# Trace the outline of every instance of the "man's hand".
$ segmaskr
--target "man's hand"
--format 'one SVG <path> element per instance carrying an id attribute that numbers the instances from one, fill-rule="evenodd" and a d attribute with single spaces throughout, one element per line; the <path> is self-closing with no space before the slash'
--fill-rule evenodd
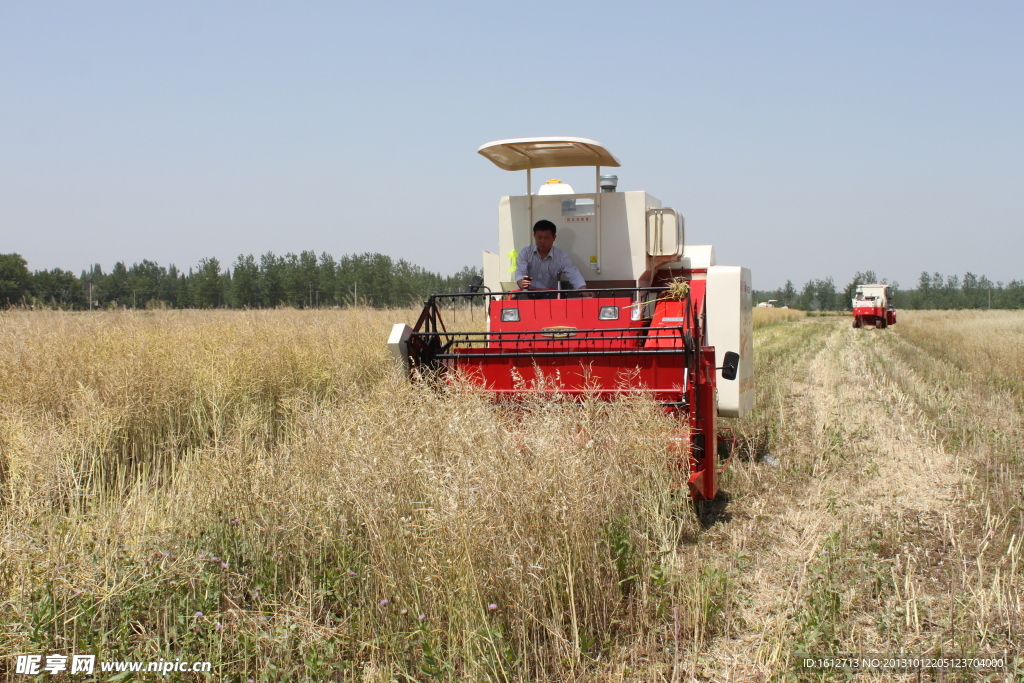
<path id="1" fill-rule="evenodd" d="M 595 293 L 587 291 L 586 287 L 579 287 L 576 291 L 580 292 L 580 296 L 584 298 L 593 298 Z"/>
<path id="2" fill-rule="evenodd" d="M 521 289 L 525 290 L 529 289 L 532 280 L 529 276 L 525 276 L 517 282 L 520 288 Z"/>

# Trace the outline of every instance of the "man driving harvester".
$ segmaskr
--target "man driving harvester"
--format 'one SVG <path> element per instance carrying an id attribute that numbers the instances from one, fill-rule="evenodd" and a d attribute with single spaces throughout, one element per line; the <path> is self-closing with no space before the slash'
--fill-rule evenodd
<path id="1" fill-rule="evenodd" d="M 534 243 L 521 250 L 518 255 L 515 276 L 518 286 L 523 290 L 557 290 L 559 276 L 564 273 L 575 290 L 586 290 L 586 282 L 567 254 L 563 251 L 553 246 L 556 238 L 556 225 L 548 220 L 539 220 L 533 227 Z"/>

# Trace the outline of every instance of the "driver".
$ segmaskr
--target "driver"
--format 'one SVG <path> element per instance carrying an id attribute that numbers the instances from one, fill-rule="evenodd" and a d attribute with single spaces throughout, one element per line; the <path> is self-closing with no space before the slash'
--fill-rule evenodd
<path id="1" fill-rule="evenodd" d="M 565 252 L 553 246 L 556 238 L 556 225 L 548 220 L 540 220 L 533 227 L 534 243 L 521 250 L 518 255 L 515 279 L 520 288 L 524 290 L 535 289 L 557 289 L 559 276 L 564 273 L 575 290 L 586 289 L 586 282 Z"/>

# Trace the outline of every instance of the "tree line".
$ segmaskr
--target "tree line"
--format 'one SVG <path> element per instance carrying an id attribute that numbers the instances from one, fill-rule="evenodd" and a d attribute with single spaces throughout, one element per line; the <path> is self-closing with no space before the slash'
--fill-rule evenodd
<path id="1" fill-rule="evenodd" d="M 909 309 L 1024 309 L 1024 280 L 1013 280 L 1007 283 L 990 281 L 985 275 L 979 276 L 968 272 L 961 278 L 957 275 L 944 276 L 940 273 L 921 272 L 916 289 L 901 290 L 898 282 L 879 279 L 874 271 L 856 272 L 852 281 L 840 291 L 831 277 L 810 280 L 799 290 L 788 279 L 783 287 L 775 290 L 754 290 L 755 303 L 775 300 L 774 306 L 788 306 L 801 310 L 834 311 L 850 310 L 857 285 L 878 283 L 890 285 L 890 301 L 896 308 Z"/>
<path id="2" fill-rule="evenodd" d="M 288 253 L 282 256 L 269 252 L 257 258 L 252 255 L 240 255 L 230 267 L 223 268 L 217 258 L 202 258 L 196 268 L 181 272 L 174 264 L 165 267 L 147 259 L 129 266 L 118 261 L 108 273 L 96 264 L 78 274 L 60 269 L 29 271 L 27 262 L 18 254 L 0 254 L 0 306 L 18 305 L 79 310 L 107 307 L 236 308 L 270 308 L 284 305 L 302 308 L 349 305 L 388 307 L 415 305 L 431 294 L 463 291 L 471 279 L 480 273 L 478 268 L 466 267 L 451 276 L 442 276 L 403 260 L 376 253 L 343 256 L 337 260 L 325 252 L 318 256 L 311 250 L 296 254 Z"/>
<path id="3" fill-rule="evenodd" d="M 447 277 L 376 252 L 344 256 L 337 260 L 327 253 L 304 252 L 279 256 L 270 251 L 257 259 L 252 255 L 240 255 L 231 266 L 223 269 L 217 258 L 201 259 L 197 267 L 184 272 L 172 264 L 166 268 L 148 259 L 128 266 L 118 261 L 108 273 L 96 264 L 78 274 L 60 269 L 30 271 L 24 258 L 17 254 L 0 254 L 0 306 L 22 305 L 83 310 L 89 307 L 121 307 L 223 308 L 316 307 L 358 304 L 379 307 L 415 305 L 431 294 L 464 291 L 470 280 L 481 273 L 478 268 L 468 266 Z M 858 284 L 889 283 L 892 303 L 899 309 L 1024 308 L 1024 280 L 993 281 L 969 272 L 962 276 L 922 272 L 915 289 L 902 290 L 896 281 L 889 282 L 870 270 L 856 273 L 851 282 L 839 290 L 832 277 L 807 281 L 800 290 L 789 280 L 777 290 L 754 290 L 755 303 L 775 299 L 775 305 L 805 310 L 832 311 L 849 310 Z"/>

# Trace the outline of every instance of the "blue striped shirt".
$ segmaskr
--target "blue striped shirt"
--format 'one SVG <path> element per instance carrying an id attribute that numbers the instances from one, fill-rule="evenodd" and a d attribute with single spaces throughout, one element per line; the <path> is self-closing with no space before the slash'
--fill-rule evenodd
<path id="1" fill-rule="evenodd" d="M 558 289 L 558 276 L 563 273 L 575 289 L 586 287 L 586 282 L 567 254 L 556 247 L 552 246 L 547 256 L 541 259 L 535 244 L 531 244 L 518 252 L 516 271 L 514 277 L 516 283 L 528 274 L 532 279 L 530 289 Z"/>

